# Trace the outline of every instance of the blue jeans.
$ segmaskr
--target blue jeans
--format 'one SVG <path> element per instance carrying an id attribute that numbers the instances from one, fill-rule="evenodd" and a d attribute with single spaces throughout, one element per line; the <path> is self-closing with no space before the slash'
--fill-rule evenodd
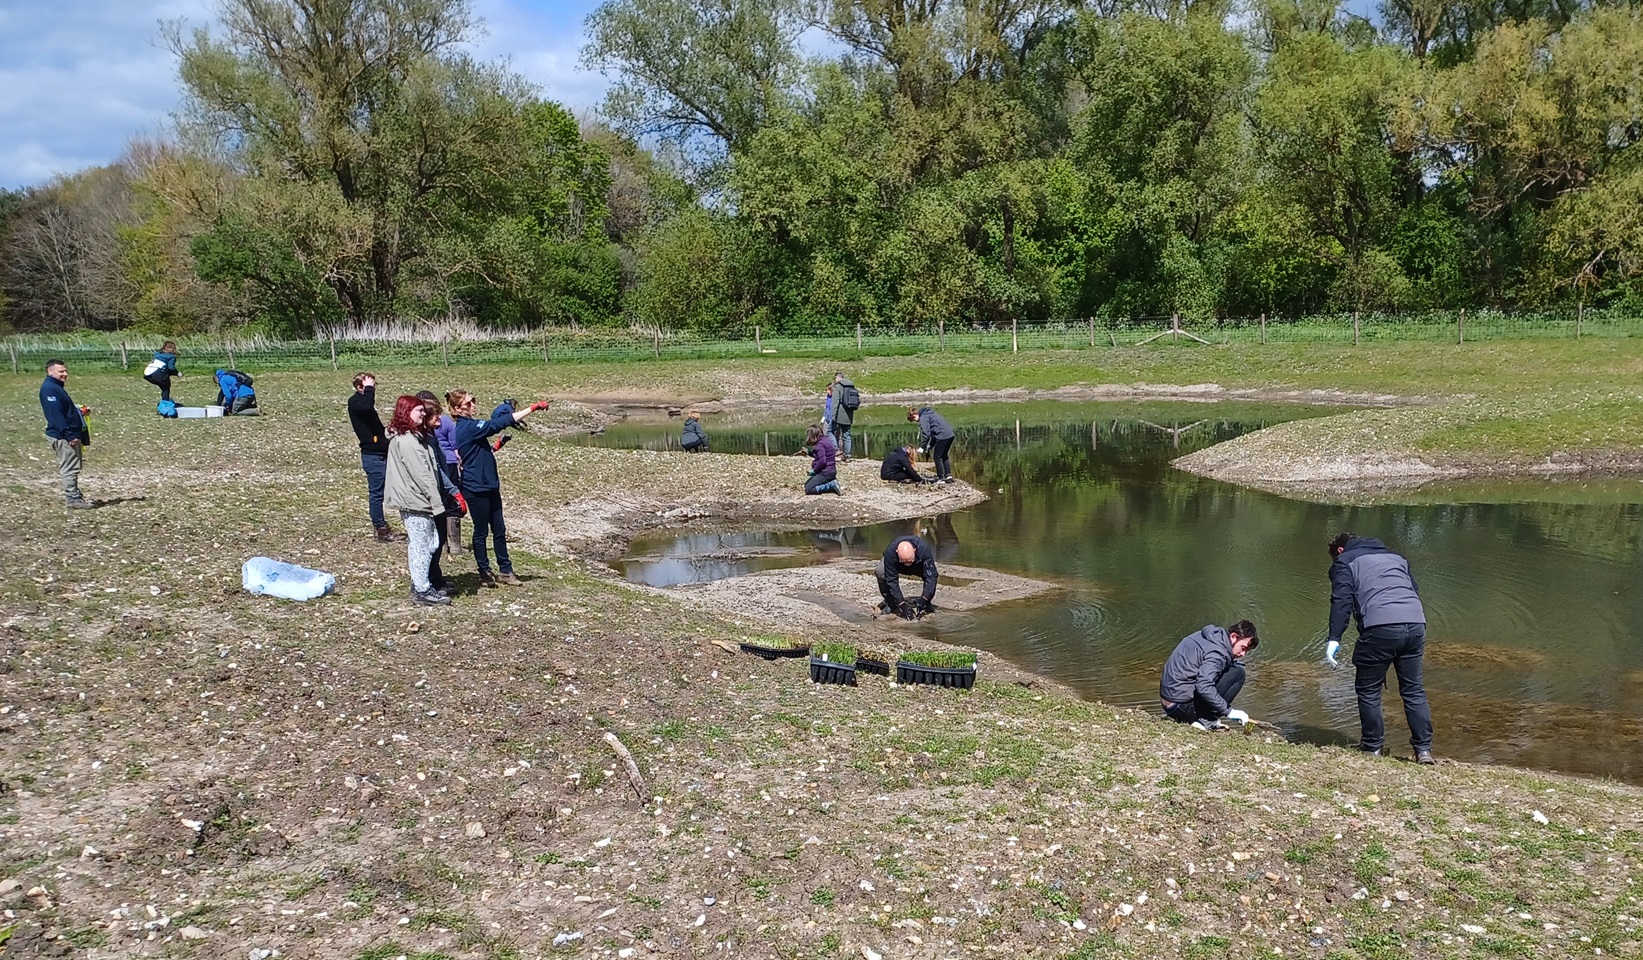
<path id="1" fill-rule="evenodd" d="M 387 525 L 383 507 L 386 470 L 386 454 L 361 452 L 361 464 L 367 480 L 369 517 L 374 527 L 380 529 Z"/>
<path id="2" fill-rule="evenodd" d="M 1217 713 L 1202 695 L 1195 695 L 1192 701 L 1177 703 L 1163 709 L 1166 716 L 1179 723 L 1190 723 L 1199 719 L 1218 719 Z M 1216 679 L 1215 687 L 1222 700 L 1230 707 L 1244 684 L 1246 677 L 1245 669 L 1241 663 L 1235 662 Z"/>
<path id="3" fill-rule="evenodd" d="M 473 525 L 471 544 L 477 568 L 482 575 L 490 572 L 490 564 L 486 548 L 487 532 L 493 537 L 498 569 L 502 574 L 510 574 L 513 570 L 507 547 L 507 537 L 503 517 L 503 507 L 499 489 L 479 492 L 463 490 Z"/>
<path id="4" fill-rule="evenodd" d="M 1368 628 L 1361 631 L 1353 652 L 1352 661 L 1356 669 L 1355 684 L 1361 724 L 1361 749 L 1377 752 L 1384 744 L 1384 725 L 1381 700 L 1388 667 L 1395 669 L 1413 748 L 1417 752 L 1430 750 L 1433 742 L 1433 725 L 1422 676 L 1425 624 L 1387 624 Z"/>

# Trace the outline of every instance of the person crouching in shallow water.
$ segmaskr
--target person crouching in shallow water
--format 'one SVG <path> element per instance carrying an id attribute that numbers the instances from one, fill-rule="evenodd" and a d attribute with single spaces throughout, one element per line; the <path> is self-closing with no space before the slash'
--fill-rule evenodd
<path id="1" fill-rule="evenodd" d="M 934 611 L 933 598 L 938 586 L 938 569 L 932 548 L 917 535 L 906 535 L 892 540 L 875 568 L 875 576 L 882 599 L 879 609 L 883 612 L 893 613 L 905 619 L 917 619 Z M 917 576 L 923 582 L 920 596 L 910 598 L 903 595 L 899 579 L 904 576 Z"/>
<path id="2" fill-rule="evenodd" d="M 1225 628 L 1209 624 L 1180 642 L 1164 666 L 1160 687 L 1160 699 L 1165 716 L 1179 723 L 1188 723 L 1201 730 L 1224 729 L 1223 718 L 1244 724 L 1250 721 L 1248 714 L 1230 705 L 1245 683 L 1245 670 L 1240 660 L 1259 644 L 1256 627 L 1247 619 Z"/>
<path id="3" fill-rule="evenodd" d="M 700 423 L 700 412 L 698 408 L 692 407 L 685 410 L 685 420 L 681 436 L 681 447 L 684 451 L 693 453 L 708 452 L 710 447 L 710 441 Z"/>
<path id="4" fill-rule="evenodd" d="M 805 483 L 804 493 L 810 495 L 830 492 L 843 495 L 836 478 L 836 465 L 837 449 L 833 438 L 824 433 L 819 425 L 812 425 L 807 429 L 806 444 L 812 452 L 812 462 L 811 471 Z"/>
<path id="5" fill-rule="evenodd" d="M 910 446 L 902 446 L 894 449 L 885 457 L 881 464 L 880 476 L 883 481 L 909 484 L 929 482 L 927 478 L 919 474 L 913 462 L 914 448 Z"/>
<path id="6" fill-rule="evenodd" d="M 408 568 L 412 586 L 412 600 L 425 605 L 445 605 L 450 603 L 449 596 L 432 584 L 429 568 L 438 549 L 437 523 L 444 510 L 438 449 L 431 437 L 438 415 L 430 416 L 430 406 L 416 396 L 400 396 L 386 432 L 390 435 L 385 475 L 384 506 L 399 511 L 406 531 Z"/>

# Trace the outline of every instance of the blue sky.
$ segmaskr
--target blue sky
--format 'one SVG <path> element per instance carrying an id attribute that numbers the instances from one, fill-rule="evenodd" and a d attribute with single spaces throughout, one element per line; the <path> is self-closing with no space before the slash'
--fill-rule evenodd
<path id="1" fill-rule="evenodd" d="M 215 0 L 0 0 L 0 189 L 43 183 L 54 175 L 116 160 L 131 137 L 161 132 L 180 102 L 174 60 L 159 39 L 160 21 L 184 18 L 190 26 L 211 24 Z M 486 59 L 507 58 L 515 70 L 538 85 L 545 95 L 579 111 L 593 108 L 602 98 L 607 80 L 576 69 L 585 18 L 597 5 L 596 0 L 474 0 L 475 9 L 485 21 L 486 33 L 473 46 Z"/>

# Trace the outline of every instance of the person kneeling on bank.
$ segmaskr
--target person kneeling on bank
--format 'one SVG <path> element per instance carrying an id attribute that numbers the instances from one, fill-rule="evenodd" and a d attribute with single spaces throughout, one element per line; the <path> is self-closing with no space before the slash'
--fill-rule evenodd
<path id="1" fill-rule="evenodd" d="M 832 437 L 824 433 L 819 424 L 810 426 L 807 431 L 806 444 L 812 455 L 811 471 L 807 478 L 804 491 L 806 495 L 829 493 L 843 495 L 836 478 L 836 466 L 837 448 Z"/>
<path id="2" fill-rule="evenodd" d="M 923 539 L 915 535 L 905 535 L 892 541 L 875 568 L 875 575 L 882 599 L 879 609 L 883 612 L 894 613 L 904 619 L 917 619 L 934 611 L 933 598 L 937 590 L 938 570 L 933 551 Z M 902 576 L 918 576 L 922 581 L 921 596 L 910 598 L 904 596 L 899 582 Z"/>
<path id="3" fill-rule="evenodd" d="M 1180 642 L 1164 666 L 1160 688 L 1161 705 L 1165 716 L 1179 723 L 1188 723 L 1201 730 L 1224 729 L 1224 719 L 1240 723 L 1250 723 L 1249 714 L 1230 706 L 1245 682 L 1245 670 L 1240 660 L 1259 644 L 1256 627 L 1247 619 L 1224 628 L 1210 624 Z"/>
<path id="4" fill-rule="evenodd" d="M 894 449 L 885 457 L 881 464 L 880 476 L 882 481 L 908 484 L 925 483 L 931 480 L 918 473 L 913 461 L 914 451 L 913 446 L 902 446 Z"/>

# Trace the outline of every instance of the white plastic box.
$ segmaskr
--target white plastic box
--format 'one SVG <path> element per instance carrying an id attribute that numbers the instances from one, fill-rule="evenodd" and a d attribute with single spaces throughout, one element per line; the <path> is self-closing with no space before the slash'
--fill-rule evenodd
<path id="1" fill-rule="evenodd" d="M 176 414 L 179 419 L 208 418 L 222 417 L 225 409 L 221 406 L 213 405 L 197 407 L 181 406 L 176 407 Z"/>

